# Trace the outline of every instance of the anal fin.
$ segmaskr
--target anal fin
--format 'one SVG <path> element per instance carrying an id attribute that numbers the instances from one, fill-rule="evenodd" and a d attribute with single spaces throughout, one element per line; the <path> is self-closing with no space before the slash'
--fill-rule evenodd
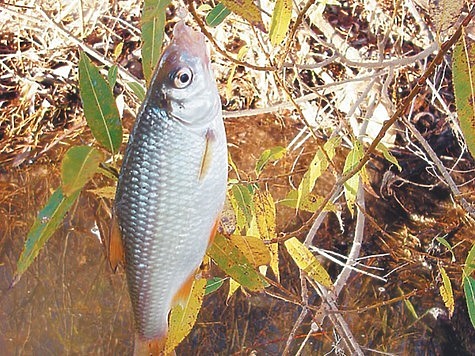
<path id="1" fill-rule="evenodd" d="M 185 305 L 187 300 L 189 297 L 195 278 L 195 273 L 192 273 L 188 278 L 183 284 L 178 291 L 174 296 L 172 301 L 172 305 L 177 305 L 179 304 L 183 306 Z"/>

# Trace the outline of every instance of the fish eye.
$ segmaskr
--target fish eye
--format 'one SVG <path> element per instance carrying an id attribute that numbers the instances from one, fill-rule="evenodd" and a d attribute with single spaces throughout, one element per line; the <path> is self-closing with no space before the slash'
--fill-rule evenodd
<path id="1" fill-rule="evenodd" d="M 173 78 L 173 83 L 176 88 L 181 89 L 185 88 L 191 84 L 193 77 L 192 71 L 189 68 L 185 67 L 184 68 L 178 69 L 174 74 L 172 80 Z"/>

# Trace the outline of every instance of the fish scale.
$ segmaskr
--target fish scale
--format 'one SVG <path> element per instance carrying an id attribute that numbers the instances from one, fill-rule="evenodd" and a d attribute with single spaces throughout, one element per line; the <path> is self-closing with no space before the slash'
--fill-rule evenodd
<path id="1" fill-rule="evenodd" d="M 209 58 L 203 37 L 180 22 L 175 28 L 172 43 L 164 52 L 144 102 L 137 116 L 124 157 L 116 193 L 115 210 L 125 252 L 125 264 L 137 335 L 141 341 L 163 340 L 168 330 L 168 315 L 175 295 L 198 268 L 206 251 L 212 233 L 225 199 L 227 176 L 227 153 L 226 140 L 221 113 L 221 105 L 214 78 L 210 69 Z M 189 68 L 193 80 L 189 86 L 182 89 L 173 88 L 172 75 L 183 68 Z"/>

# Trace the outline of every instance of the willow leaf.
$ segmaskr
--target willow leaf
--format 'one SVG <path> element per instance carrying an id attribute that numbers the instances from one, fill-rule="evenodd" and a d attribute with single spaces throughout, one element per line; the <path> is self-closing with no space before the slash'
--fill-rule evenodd
<path id="1" fill-rule="evenodd" d="M 255 171 L 257 176 L 259 176 L 262 172 L 265 167 L 268 163 L 273 162 L 281 158 L 285 155 L 286 151 L 286 148 L 281 146 L 276 146 L 269 149 L 264 150 L 259 158 L 256 163 Z"/>
<path id="2" fill-rule="evenodd" d="M 440 293 L 445 305 L 449 312 L 449 318 L 451 318 L 454 312 L 455 303 L 453 291 L 451 282 L 445 270 L 442 266 L 439 266 L 439 270 L 442 278 L 442 284 L 439 289 Z"/>
<path id="3" fill-rule="evenodd" d="M 262 276 L 254 268 L 247 258 L 234 243 L 220 234 L 217 234 L 207 253 L 223 271 L 244 287 L 252 291 L 262 291 L 268 284 Z"/>
<path id="4" fill-rule="evenodd" d="M 248 21 L 254 26 L 260 30 L 265 32 L 265 28 L 261 17 L 261 13 L 259 9 L 252 0 L 221 0 L 221 3 L 233 12 Z"/>
<path id="5" fill-rule="evenodd" d="M 354 206 L 356 201 L 356 197 L 359 184 L 359 179 L 363 172 L 360 171 L 347 180 L 344 185 L 344 193 L 348 208 L 352 216 L 354 215 Z M 352 143 L 354 146 L 346 158 L 344 168 L 344 173 L 351 171 L 361 160 L 364 154 L 362 145 L 358 140 Z M 364 167 L 361 169 L 364 170 Z"/>
<path id="6" fill-rule="evenodd" d="M 16 284 L 20 279 L 22 275 L 29 267 L 46 243 L 56 230 L 63 220 L 65 215 L 79 196 L 80 190 L 73 193 L 68 197 L 64 195 L 61 188 L 58 188 L 49 199 L 45 206 L 40 212 L 29 232 L 22 252 L 17 263 L 17 268 L 12 281 L 12 286 Z"/>
<path id="7" fill-rule="evenodd" d="M 231 12 L 226 6 L 221 3 L 218 3 L 207 15 L 205 19 L 207 25 L 211 27 L 215 27 L 222 23 L 225 19 Z"/>
<path id="8" fill-rule="evenodd" d="M 471 321 L 473 327 L 475 328 L 475 279 L 469 276 L 467 276 L 463 278 L 464 290 L 467 306 L 469 317 Z"/>
<path id="9" fill-rule="evenodd" d="M 303 244 L 297 239 L 297 238 L 293 237 L 284 243 L 287 250 L 290 255 L 300 269 L 307 273 L 307 275 L 315 281 L 328 288 L 332 288 L 333 286 L 331 279 L 328 273 L 319 262 L 307 247 Z"/>
<path id="10" fill-rule="evenodd" d="M 218 290 L 224 283 L 225 279 L 218 277 L 213 277 L 210 279 L 208 279 L 206 284 L 205 291 L 205 296 L 214 292 Z"/>
<path id="11" fill-rule="evenodd" d="M 61 171 L 63 193 L 67 196 L 81 189 L 93 176 L 99 170 L 99 163 L 103 160 L 103 156 L 101 152 L 93 147 L 85 146 L 74 146 L 69 149 L 62 160 Z"/>
<path id="12" fill-rule="evenodd" d="M 112 153 L 117 153 L 122 142 L 122 126 L 118 109 L 110 87 L 108 83 L 99 72 L 98 68 L 91 62 L 87 55 L 81 51 L 79 65 L 79 77 L 80 93 L 83 104 L 84 114 L 89 127 L 96 140 Z"/>
<path id="13" fill-rule="evenodd" d="M 229 238 L 234 245 L 244 254 L 249 262 L 256 268 L 260 266 L 269 264 L 271 260 L 269 250 L 262 239 L 255 237 L 251 236 L 231 235 Z"/>
<path id="14" fill-rule="evenodd" d="M 192 330 L 196 322 L 199 311 L 200 311 L 205 293 L 205 288 L 207 283 L 206 279 L 202 278 L 194 281 L 189 295 L 185 302 L 181 305 L 179 304 L 173 307 L 170 313 L 169 322 L 169 329 L 168 336 L 166 341 L 165 354 L 168 354 L 176 348 Z"/>
<path id="15" fill-rule="evenodd" d="M 453 73 L 453 81 L 456 107 L 461 129 L 463 134 L 469 151 L 474 158 L 475 156 L 475 44 L 471 41 L 467 41 L 463 35 L 455 46 L 453 53 L 453 63 L 452 67 Z"/>
<path id="16" fill-rule="evenodd" d="M 275 46 L 279 45 L 284 39 L 288 30 L 292 14 L 292 0 L 276 0 L 275 6 L 272 14 L 270 28 L 270 37 L 271 43 Z"/>
<path id="17" fill-rule="evenodd" d="M 172 0 L 145 0 L 144 2 L 142 16 L 142 31 L 141 35 L 142 39 L 142 63 L 144 76 L 147 82 L 150 83 L 153 71 L 158 62 L 161 52 L 163 41 L 165 27 L 166 13 L 166 9 Z"/>

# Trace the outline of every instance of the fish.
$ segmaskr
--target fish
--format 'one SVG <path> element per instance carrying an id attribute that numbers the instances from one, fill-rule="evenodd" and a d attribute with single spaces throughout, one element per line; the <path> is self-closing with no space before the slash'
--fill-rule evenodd
<path id="1" fill-rule="evenodd" d="M 118 249 L 123 248 L 126 277 L 133 311 L 135 328 L 135 354 L 148 348 L 163 352 L 168 330 L 168 316 L 172 307 L 187 297 L 207 249 L 213 239 L 226 196 L 228 167 L 226 134 L 222 114 L 222 107 L 204 35 L 185 24 L 183 19 L 174 26 L 172 40 L 162 53 L 152 79 L 144 101 L 138 112 L 124 155 L 117 186 L 114 207 L 115 220 L 122 244 Z"/>

